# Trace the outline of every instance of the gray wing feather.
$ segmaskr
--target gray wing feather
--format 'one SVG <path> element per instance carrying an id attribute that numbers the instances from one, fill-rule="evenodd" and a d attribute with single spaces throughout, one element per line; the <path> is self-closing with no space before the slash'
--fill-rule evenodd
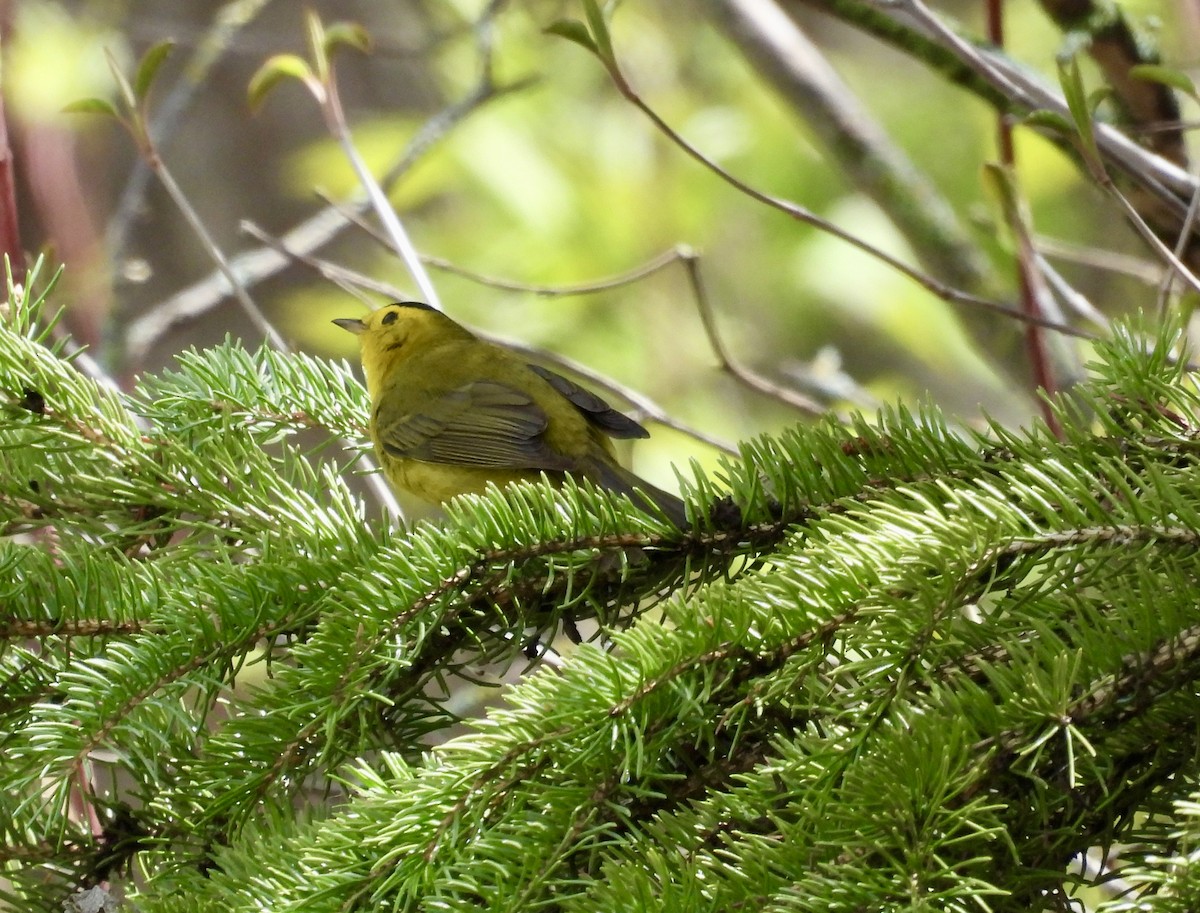
<path id="1" fill-rule="evenodd" d="M 626 439 L 642 439 L 650 436 L 648 431 L 638 423 L 613 408 L 600 397 L 559 374 L 537 365 L 530 364 L 528 367 L 548 382 L 557 391 L 569 400 L 584 417 L 587 421 L 613 438 Z"/>

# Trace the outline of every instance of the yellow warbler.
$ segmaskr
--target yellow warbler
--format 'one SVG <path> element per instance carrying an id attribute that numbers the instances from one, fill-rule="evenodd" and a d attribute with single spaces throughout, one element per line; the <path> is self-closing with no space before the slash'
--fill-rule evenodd
<path id="1" fill-rule="evenodd" d="M 638 423 L 608 406 L 602 399 L 556 373 L 525 362 L 513 352 L 479 338 L 437 310 L 416 301 L 386 305 L 363 318 L 340 318 L 333 323 L 359 336 L 362 361 L 371 404 L 370 433 L 385 474 L 392 486 L 437 503 L 462 493 L 482 492 L 487 484 L 539 479 L 542 474 L 559 481 L 569 474 L 657 508 L 680 528 L 687 522 L 680 499 L 645 482 L 616 463 L 611 438 L 646 438 L 649 433 Z"/>

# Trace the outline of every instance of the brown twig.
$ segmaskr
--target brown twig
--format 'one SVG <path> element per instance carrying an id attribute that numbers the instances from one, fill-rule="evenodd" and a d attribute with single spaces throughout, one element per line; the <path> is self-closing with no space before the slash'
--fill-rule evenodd
<path id="1" fill-rule="evenodd" d="M 1050 295 L 1038 269 L 1036 252 L 1031 241 L 1029 229 L 1019 210 L 1021 201 L 1015 197 L 1005 209 L 1010 213 L 1010 227 L 1016 242 L 1016 264 L 1021 310 L 1031 317 L 1042 317 L 1042 301 Z M 1044 420 L 1055 437 L 1061 439 L 1063 430 L 1048 398 L 1058 392 L 1044 331 L 1033 323 L 1026 323 L 1024 335 L 1026 352 L 1035 383 L 1048 397 L 1035 397 Z M 1003 112 L 997 116 L 997 145 L 1001 164 L 1009 174 L 1014 197 L 1016 192 L 1016 160 L 1011 121 Z M 1004 48 L 1003 0 L 986 0 L 987 35 L 990 42 L 998 48 Z"/>
<path id="2" fill-rule="evenodd" d="M 1049 111 L 1070 120 L 1071 115 L 1061 94 L 1047 87 L 1039 77 L 995 50 L 971 44 L 949 27 L 921 0 L 871 0 L 871 5 L 887 13 L 898 28 L 913 29 L 924 38 L 949 52 L 960 65 L 1008 101 L 1011 111 L 1018 116 L 1041 110 Z M 1148 151 L 1110 125 L 1099 123 L 1094 128 L 1096 143 L 1104 159 L 1117 167 L 1181 217 L 1186 208 L 1182 200 L 1190 197 L 1197 187 L 1197 180 L 1177 165 Z"/>
<path id="3" fill-rule="evenodd" d="M 1182 260 L 1188 255 L 1189 250 L 1192 246 L 1191 237 L 1200 215 L 1200 183 L 1192 196 L 1183 223 L 1179 231 L 1173 251 L 1176 257 Z M 1166 315 L 1168 306 L 1171 299 L 1171 289 L 1177 274 L 1174 270 L 1164 270 L 1158 293 L 1158 310 L 1161 315 Z"/>
<path id="4" fill-rule="evenodd" d="M 722 369 L 748 387 L 772 397 L 792 407 L 814 416 L 823 415 L 826 410 L 824 406 L 798 392 L 782 386 L 738 363 L 725 345 L 720 333 L 700 273 L 698 256 L 690 253 L 683 261 L 706 334 Z"/>
<path id="5" fill-rule="evenodd" d="M 228 297 L 230 289 L 227 279 L 218 271 L 158 304 L 130 323 L 124 337 L 130 362 L 136 364 L 144 359 L 150 348 L 172 328 L 208 313 Z M 392 168 L 386 173 L 381 182 L 385 189 L 392 186 L 415 165 L 434 144 L 487 102 L 527 86 L 528 80 L 501 87 L 482 82 L 462 100 L 444 109 L 427 121 Z M 348 226 L 343 217 L 333 209 L 325 209 L 291 229 L 282 236 L 293 250 L 315 251 L 336 238 Z M 243 253 L 231 258 L 230 265 L 242 287 L 248 289 L 276 275 L 293 261 L 268 248 Z M 364 197 L 349 205 L 365 212 L 367 203 Z"/>
<path id="6" fill-rule="evenodd" d="M 1110 272 L 1129 277 L 1147 285 L 1158 285 L 1162 280 L 1164 271 L 1161 265 L 1153 260 L 1116 251 L 1085 246 L 1043 235 L 1034 235 L 1034 243 L 1039 252 L 1054 259 L 1084 266 L 1091 270 Z"/>
<path id="7" fill-rule="evenodd" d="M 952 207 L 931 180 L 910 159 L 845 82 L 794 18 L 788 16 L 775 0 L 708 0 L 700 5 L 724 35 L 740 48 L 746 61 L 806 123 L 824 149 L 827 160 L 882 209 L 912 247 L 914 255 L 923 268 L 953 285 L 978 292 L 993 281 L 992 269 Z M 981 334 L 994 333 L 996 327 L 982 325 L 975 328 Z"/>
<path id="8" fill-rule="evenodd" d="M 778 211 L 799 222 L 810 225 L 853 246 L 905 276 L 940 299 L 951 303 L 983 308 L 1071 336 L 1082 338 L 1096 338 L 1091 334 L 1059 322 L 1028 314 L 1000 302 L 957 289 L 909 265 L 856 235 L 819 216 L 795 202 L 761 191 L 726 170 L 687 141 L 672 127 L 638 94 L 616 66 L 607 68 L 610 76 L 621 95 L 648 118 L 660 132 L 689 157 L 747 197 Z"/>
<path id="9" fill-rule="evenodd" d="M 147 130 L 160 149 L 180 134 L 178 124 L 213 71 L 238 40 L 246 37 L 244 31 L 269 4 L 271 0 L 251 0 L 239 4 L 237 15 L 219 15 L 193 42 L 190 58 L 179 71 L 179 76 L 148 119 Z M 143 159 L 137 159 L 121 191 L 105 232 L 108 257 L 111 262 L 119 262 L 124 256 L 130 233 L 143 205 L 152 173 Z M 128 320 L 129 295 L 115 294 L 104 333 L 102 355 L 106 363 L 115 360 L 108 356 L 124 357 L 120 347 L 121 335 Z M 152 32 L 142 40 L 161 41 L 161 33 Z M 181 23 L 174 22 L 171 27 L 176 30 Z"/>
<path id="10" fill-rule="evenodd" d="M 14 283 L 23 283 L 26 271 L 17 214 L 16 184 L 13 154 L 8 138 L 7 115 L 4 99 L 0 96 L 0 256 L 7 258 Z"/>

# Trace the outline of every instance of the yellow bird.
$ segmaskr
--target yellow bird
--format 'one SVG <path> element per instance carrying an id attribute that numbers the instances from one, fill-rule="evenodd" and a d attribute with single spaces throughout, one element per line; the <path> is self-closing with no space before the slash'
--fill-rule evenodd
<path id="1" fill-rule="evenodd" d="M 526 363 L 511 351 L 481 339 L 440 312 L 421 302 L 405 302 L 386 305 L 361 319 L 343 317 L 332 322 L 359 336 L 364 374 L 371 401 L 370 434 L 384 472 L 392 486 L 437 503 L 463 493 L 482 492 L 489 481 L 498 485 L 545 476 L 560 482 L 567 474 L 623 494 L 658 510 L 682 529 L 687 518 L 680 499 L 647 483 L 617 464 L 611 438 L 644 438 L 650 435 L 641 425 L 612 408 L 599 397 L 552 371 Z"/>

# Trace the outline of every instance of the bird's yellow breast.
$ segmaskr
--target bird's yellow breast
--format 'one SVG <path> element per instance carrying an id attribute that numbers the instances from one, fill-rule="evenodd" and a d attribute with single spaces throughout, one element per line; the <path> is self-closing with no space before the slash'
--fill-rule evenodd
<path id="1" fill-rule="evenodd" d="M 485 492 L 488 482 L 501 487 L 512 482 L 525 481 L 537 481 L 541 474 L 531 471 L 500 470 L 493 468 L 478 468 L 445 464 L 437 464 L 408 459 L 397 458 L 383 452 L 377 447 L 376 452 L 387 477 L 393 486 L 430 502 L 441 503 L 461 494 Z"/>

